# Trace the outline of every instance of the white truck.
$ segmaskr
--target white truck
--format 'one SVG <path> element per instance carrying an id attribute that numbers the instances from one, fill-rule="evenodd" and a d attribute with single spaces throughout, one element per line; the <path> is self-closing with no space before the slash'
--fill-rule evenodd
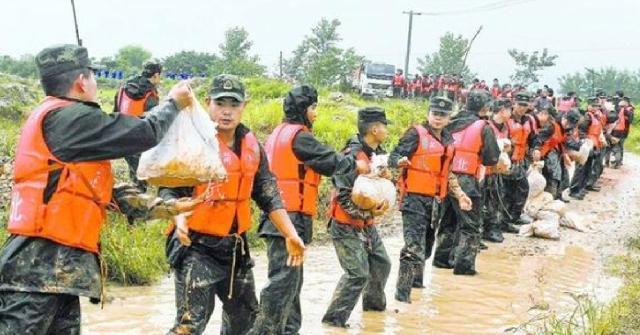
<path id="1" fill-rule="evenodd" d="M 362 65 L 354 71 L 352 83 L 353 88 L 360 94 L 363 96 L 392 97 L 393 93 L 392 83 L 395 73 L 395 67 L 396 66 L 382 63 L 367 63 Z"/>

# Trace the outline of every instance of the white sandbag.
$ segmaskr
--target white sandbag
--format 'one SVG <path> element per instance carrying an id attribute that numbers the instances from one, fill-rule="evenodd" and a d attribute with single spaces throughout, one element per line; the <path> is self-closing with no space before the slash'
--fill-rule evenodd
<path id="1" fill-rule="evenodd" d="M 575 152 L 576 151 L 570 151 L 570 157 L 580 165 L 584 165 L 588 159 L 589 155 L 593 148 L 594 144 L 592 140 L 590 139 L 585 139 L 582 144 L 579 151 Z"/>
<path id="2" fill-rule="evenodd" d="M 219 145 L 216 135 L 216 125 L 210 118 L 208 114 L 198 102 L 194 102 L 193 106 L 180 112 L 159 144 L 141 155 L 137 172 L 137 177 L 154 185 L 171 187 L 184 186 L 192 186 L 211 181 L 220 181 L 226 179 L 226 172 L 221 160 L 219 152 Z"/>
<path id="3" fill-rule="evenodd" d="M 536 162 L 532 164 L 528 172 L 527 178 L 529 185 L 529 189 L 528 198 L 530 199 L 535 197 L 541 194 L 544 190 L 546 186 L 546 180 L 541 172 L 545 162 L 539 161 L 541 162 Z"/>
<path id="4" fill-rule="evenodd" d="M 544 208 L 547 204 L 553 201 L 553 196 L 547 192 L 543 192 L 536 197 L 527 200 L 525 207 L 525 213 L 531 217 L 536 218 L 538 212 Z"/>
<path id="5" fill-rule="evenodd" d="M 534 236 L 542 238 L 558 240 L 560 238 L 559 229 L 559 221 L 538 220 L 532 223 L 534 232 Z"/>
<path id="6" fill-rule="evenodd" d="M 373 155 L 371 159 L 370 168 L 370 173 L 365 175 L 360 175 L 356 178 L 352 192 L 352 201 L 360 208 L 368 210 L 380 205 L 386 200 L 389 205 L 387 212 L 394 208 L 396 200 L 396 190 L 395 186 L 388 178 L 381 177 L 388 172 L 388 155 Z"/>
<path id="7" fill-rule="evenodd" d="M 553 212 L 559 214 L 559 216 L 563 216 L 565 214 L 567 206 L 566 205 L 563 201 L 559 200 L 555 200 L 543 206 L 542 210 L 547 211 Z"/>
<path id="8" fill-rule="evenodd" d="M 561 217 L 559 222 L 561 226 L 576 230 L 582 232 L 586 231 L 588 229 L 584 223 L 584 218 L 580 215 L 574 212 L 568 212 L 563 216 Z"/>
<path id="9" fill-rule="evenodd" d="M 519 229 L 519 235 L 525 237 L 533 237 L 534 235 L 534 233 L 533 224 L 524 224 L 526 225 L 521 225 Z"/>
<path id="10" fill-rule="evenodd" d="M 559 222 L 560 218 L 559 214 L 555 212 L 544 210 L 540 210 L 536 215 L 536 220 L 547 221 Z"/>

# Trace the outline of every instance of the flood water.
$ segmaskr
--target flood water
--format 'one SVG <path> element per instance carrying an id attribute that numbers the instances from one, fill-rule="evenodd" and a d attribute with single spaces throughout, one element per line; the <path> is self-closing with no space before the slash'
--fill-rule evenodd
<path id="1" fill-rule="evenodd" d="M 303 327 L 300 334 L 492 334 L 501 333 L 508 327 L 527 321 L 532 316 L 528 311 L 535 305 L 551 304 L 551 308 L 570 306 L 572 299 L 566 292 L 580 293 L 589 288 L 595 261 L 593 255 L 578 246 L 566 246 L 559 242 L 554 250 L 549 250 L 543 255 L 516 255 L 500 245 L 494 245 L 479 255 L 477 267 L 480 273 L 473 277 L 453 276 L 450 270 L 427 267 L 425 274 L 425 289 L 414 289 L 412 295 L 413 303 L 409 305 L 396 302 L 393 297 L 397 275 L 397 261 L 402 243 L 400 236 L 389 235 L 385 239 L 386 247 L 394 265 L 386 288 L 388 303 L 387 312 L 363 312 L 358 304 L 350 320 L 351 328 L 347 330 L 337 329 L 322 326 L 320 321 L 336 284 L 342 272 L 331 245 L 314 247 L 309 251 L 305 266 L 305 283 L 301 297 L 303 309 Z M 110 287 L 108 293 L 114 300 L 101 310 L 95 305 L 83 304 L 83 330 L 88 334 L 163 334 L 171 327 L 175 313 L 173 280 L 167 277 L 158 285 L 147 287 Z M 266 256 L 262 253 L 255 256 L 257 265 L 255 269 L 256 285 L 260 289 L 266 281 Z M 219 334 L 220 315 L 218 307 L 205 334 Z M 510 238 L 521 239 L 511 234 Z"/>

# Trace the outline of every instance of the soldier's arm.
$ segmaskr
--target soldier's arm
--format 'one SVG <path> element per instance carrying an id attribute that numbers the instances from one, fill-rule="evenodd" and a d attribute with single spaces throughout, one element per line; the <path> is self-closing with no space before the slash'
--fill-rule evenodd
<path id="1" fill-rule="evenodd" d="M 254 178 L 253 188 L 251 196 L 258 206 L 263 212 L 268 214 L 275 210 L 282 209 L 284 208 L 279 189 L 277 185 L 275 177 L 269 168 L 267 157 L 262 146 L 260 144 L 260 160 L 258 169 Z"/>
<path id="2" fill-rule="evenodd" d="M 342 161 L 332 179 L 332 181 L 337 193 L 337 202 L 348 215 L 356 219 L 366 220 L 374 218 L 372 214 L 369 210 L 360 209 L 351 199 L 353 185 L 357 176 L 356 166 L 354 162 Z"/>
<path id="3" fill-rule="evenodd" d="M 412 127 L 408 129 L 405 133 L 400 139 L 398 144 L 389 155 L 389 166 L 394 168 L 398 168 L 398 161 L 403 157 L 410 158 L 416 150 L 418 146 L 419 137 L 416 129 Z"/>
<path id="4" fill-rule="evenodd" d="M 157 145 L 165 134 L 178 113 L 178 109 L 174 101 L 170 100 L 150 112 L 148 117 L 141 119 L 123 115 L 119 113 L 109 114 L 102 111 L 97 104 L 79 102 L 56 111 L 50 112 L 45 118 L 43 124 L 43 132 L 45 141 L 54 156 L 63 161 L 70 162 L 105 160 L 121 158 L 128 155 L 140 153 Z"/>
<path id="5" fill-rule="evenodd" d="M 307 166 L 319 174 L 326 176 L 332 176 L 342 160 L 348 160 L 352 161 L 355 159 L 350 155 L 344 155 L 335 151 L 333 148 L 321 143 L 311 134 L 307 132 L 299 132 L 295 137 L 292 144 L 294 155 Z"/>

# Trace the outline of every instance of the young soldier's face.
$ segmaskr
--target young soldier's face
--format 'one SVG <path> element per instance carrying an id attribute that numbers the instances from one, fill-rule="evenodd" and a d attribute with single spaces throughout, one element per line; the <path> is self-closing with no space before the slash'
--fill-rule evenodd
<path id="1" fill-rule="evenodd" d="M 450 121 L 450 117 L 448 113 L 433 110 L 429 112 L 428 118 L 428 122 L 431 127 L 435 130 L 441 130 L 448 125 L 449 121 Z"/>
<path id="2" fill-rule="evenodd" d="M 217 129 L 220 131 L 234 131 L 241 122 L 242 113 L 245 107 L 245 102 L 240 102 L 232 98 L 222 98 L 218 99 L 208 99 L 208 109 L 212 120 L 217 123 Z"/>
<path id="3" fill-rule="evenodd" d="M 508 108 L 502 108 L 499 113 L 503 122 L 507 122 L 511 117 L 512 113 L 512 109 L 510 107 Z"/>
<path id="4" fill-rule="evenodd" d="M 371 133 L 374 137 L 378 143 L 383 143 L 386 139 L 388 135 L 388 131 L 386 125 L 380 122 L 374 125 L 371 129 Z"/>
<path id="5" fill-rule="evenodd" d="M 81 73 L 76 81 L 77 87 L 82 93 L 82 99 L 88 101 L 97 102 L 97 83 L 93 71 L 89 71 L 88 77 Z"/>
<path id="6" fill-rule="evenodd" d="M 317 103 L 315 103 L 313 104 L 307 108 L 306 115 L 307 118 L 312 125 L 315 121 L 317 117 Z"/>
<path id="7" fill-rule="evenodd" d="M 513 114 L 517 117 L 521 117 L 524 116 L 528 108 L 528 103 L 518 103 L 513 110 Z"/>

